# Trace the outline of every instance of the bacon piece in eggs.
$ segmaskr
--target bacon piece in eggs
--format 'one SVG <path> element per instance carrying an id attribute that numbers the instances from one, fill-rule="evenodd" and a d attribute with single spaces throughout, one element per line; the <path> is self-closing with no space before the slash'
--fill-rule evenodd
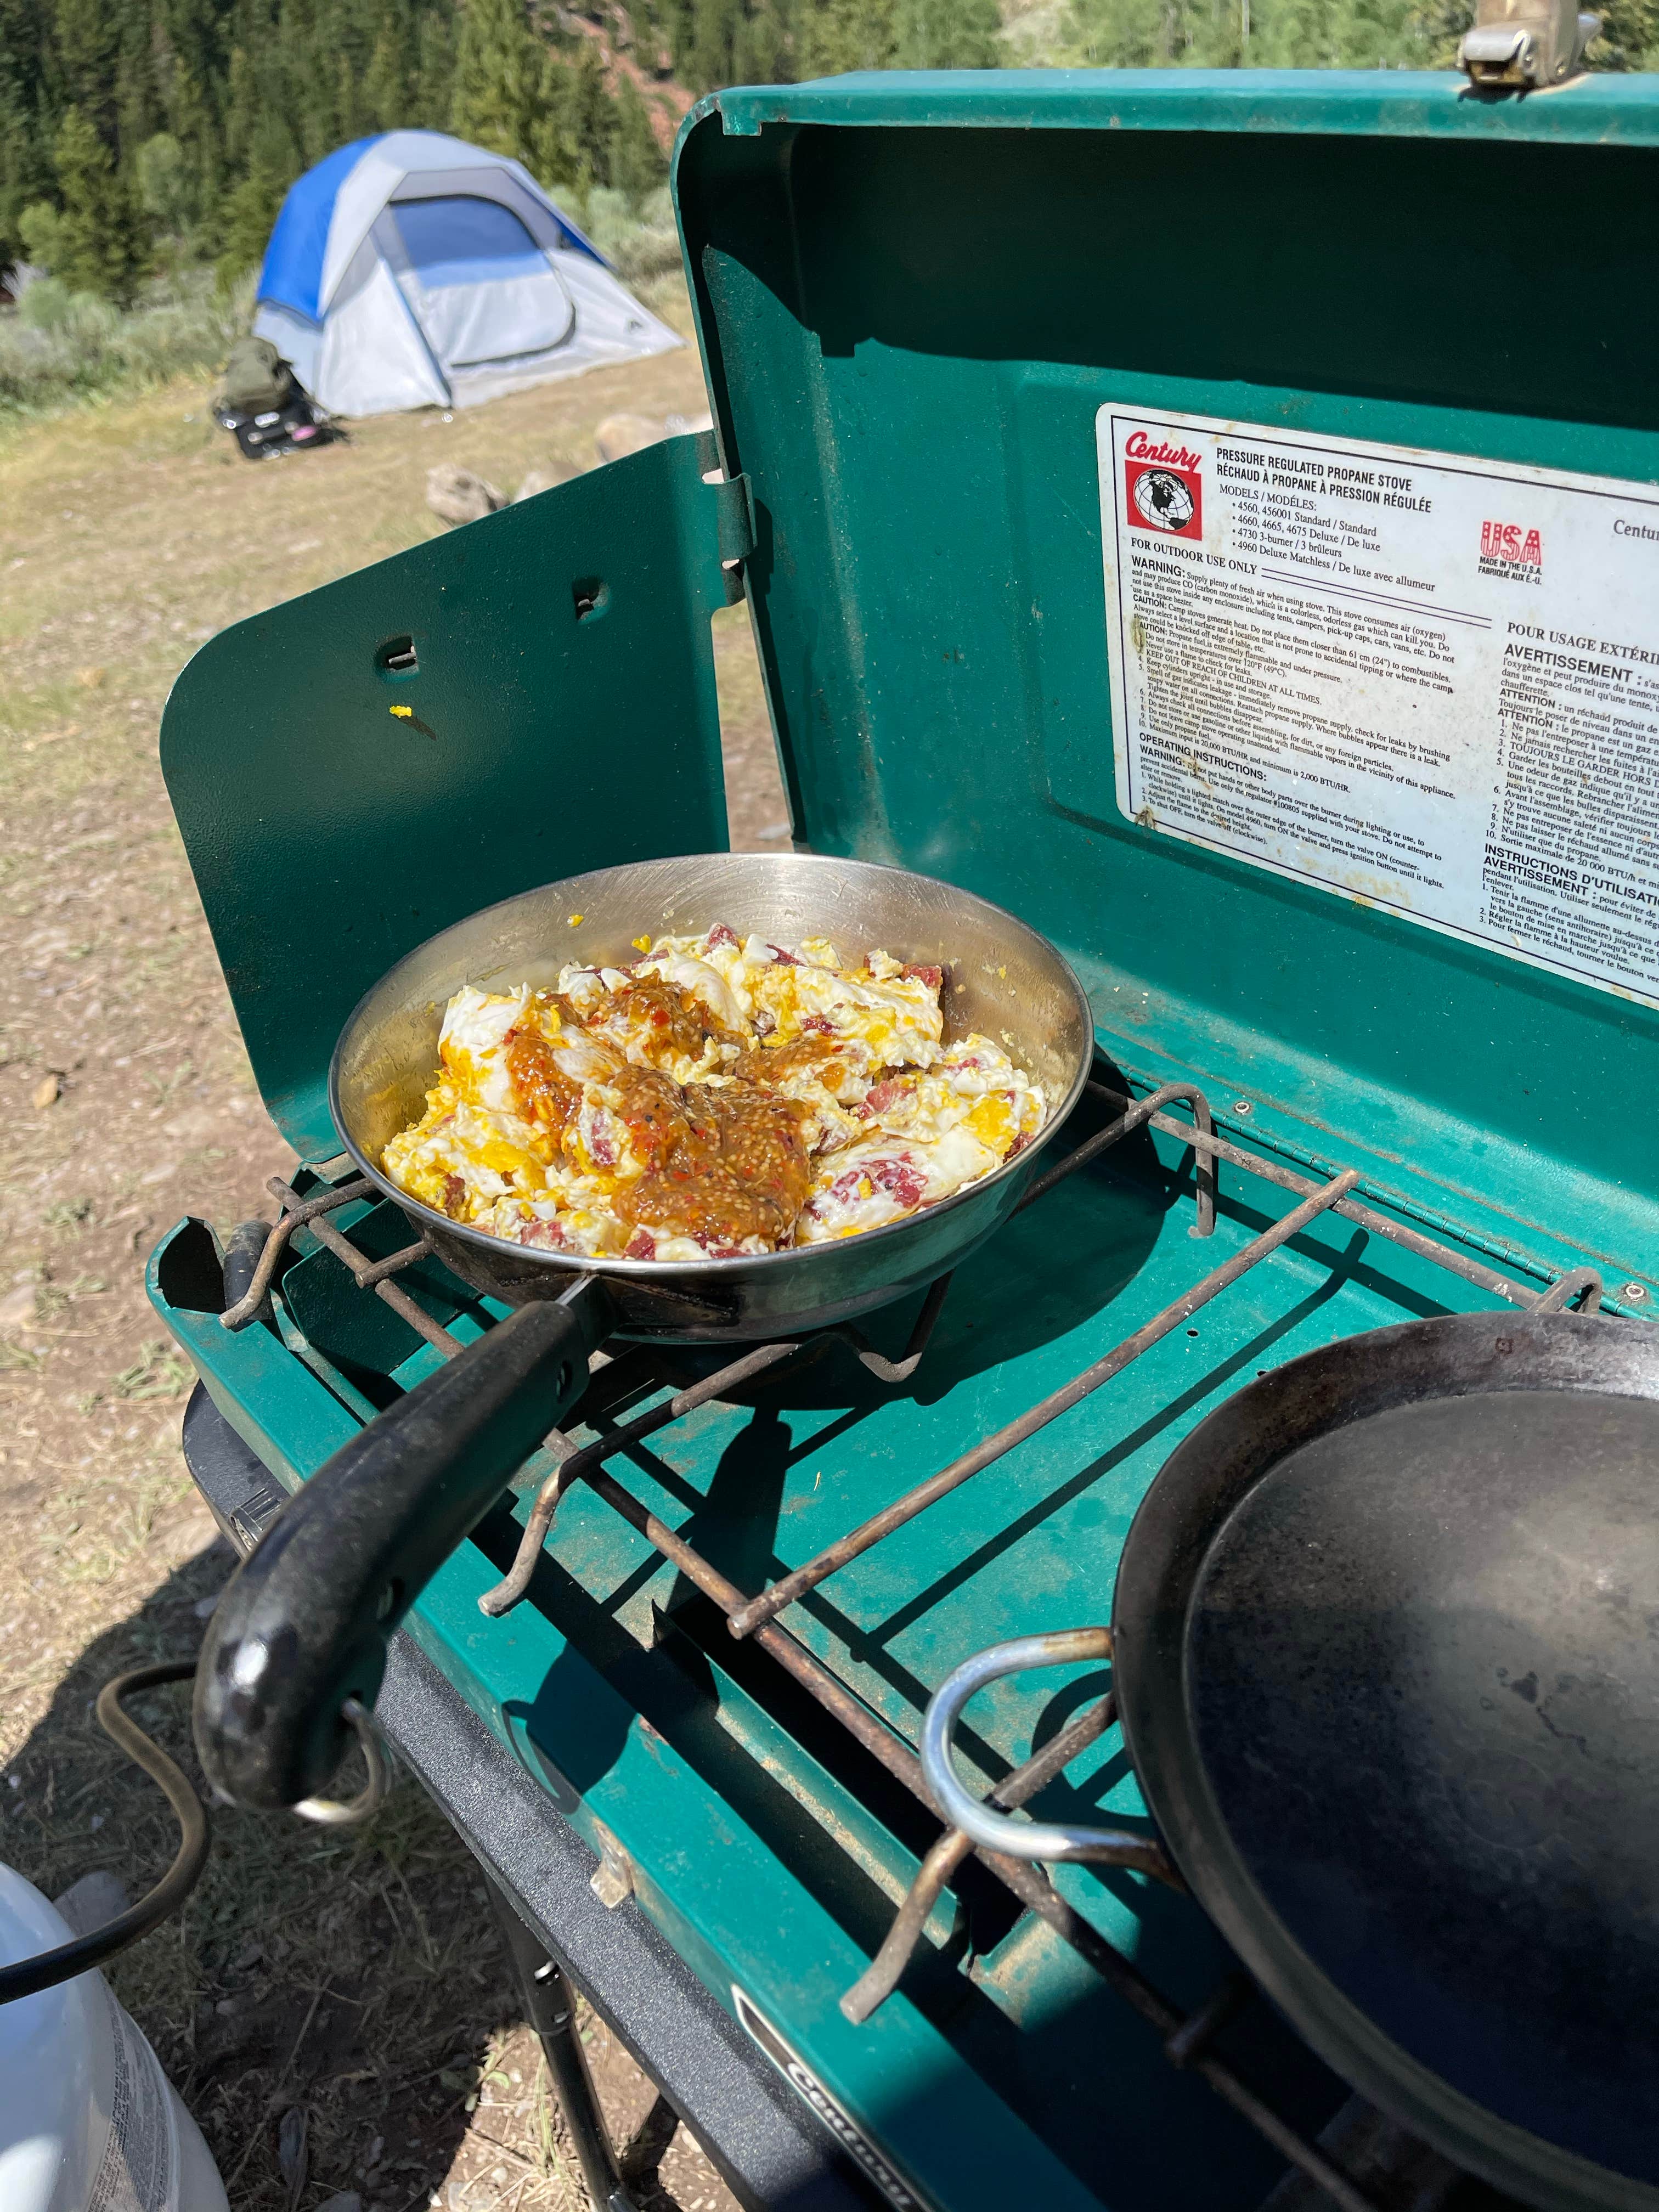
<path id="1" fill-rule="evenodd" d="M 945 1198 L 990 1172 L 999 1163 L 998 1155 L 961 1127 L 930 1139 L 878 1134 L 823 1158 L 818 1164 L 813 1192 L 796 1225 L 796 1243 L 807 1244 L 855 1235 L 903 1218 Z"/>

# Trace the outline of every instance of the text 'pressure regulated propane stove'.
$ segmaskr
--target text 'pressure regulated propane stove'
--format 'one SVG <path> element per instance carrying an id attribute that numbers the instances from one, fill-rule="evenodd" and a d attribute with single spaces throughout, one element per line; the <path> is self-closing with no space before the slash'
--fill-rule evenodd
<path id="1" fill-rule="evenodd" d="M 750 2202 L 1245 2212 L 1298 2166 L 1350 2212 L 1376 2200 L 1314 2144 L 1347 2094 L 1249 1991 L 1195 1905 L 1133 1872 L 978 1859 L 929 1809 L 914 1749 L 928 1695 L 963 1657 L 999 1638 L 1104 1619 L 1134 1506 L 1182 1436 L 1242 1382 L 1331 1339 L 1451 1308 L 1595 1303 L 1639 1322 L 1659 1291 L 1650 1104 L 1659 1066 L 1659 91 L 1636 76 L 1490 105 L 1442 77 L 1173 74 L 884 78 L 716 95 L 686 125 L 675 181 L 717 433 L 665 444 L 234 628 L 198 654 L 167 708 L 166 775 L 265 1101 L 304 1160 L 264 1251 L 185 1221 L 154 1255 L 151 1296 L 203 1376 L 185 1437 L 204 1485 L 246 1539 L 356 1429 L 496 1320 L 341 1163 L 325 1098 L 330 1049 L 360 994 L 411 945 L 491 901 L 588 867 L 725 844 L 709 616 L 740 594 L 750 605 L 798 841 L 819 852 L 901 862 L 991 896 L 1051 936 L 1083 975 L 1098 1024 L 1097 1082 L 1024 1209 L 949 1281 L 857 1330 L 730 1354 L 625 1347 L 410 1614 L 380 1706 L 387 1727 L 501 1884 L 551 1939 Z M 1055 1819 L 1142 1817 L 1103 1677 L 1006 1680 L 958 1738 L 984 1789 Z"/>

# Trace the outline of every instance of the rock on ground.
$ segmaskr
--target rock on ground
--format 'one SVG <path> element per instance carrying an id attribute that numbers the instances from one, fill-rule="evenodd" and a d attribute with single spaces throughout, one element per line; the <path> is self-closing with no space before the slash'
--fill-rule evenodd
<path id="1" fill-rule="evenodd" d="M 621 412 L 610 416 L 599 423 L 594 434 L 595 448 L 601 462 L 610 462 L 640 451 L 665 439 L 668 433 L 662 420 L 633 413 Z"/>
<path id="2" fill-rule="evenodd" d="M 481 519 L 507 503 L 500 489 L 476 473 L 453 463 L 439 463 L 428 470 L 426 501 L 429 508 L 447 523 L 455 526 Z"/>
<path id="3" fill-rule="evenodd" d="M 569 480 L 580 471 L 556 462 L 548 466 L 533 468 L 525 477 L 514 495 L 514 503 L 526 500 Z"/>

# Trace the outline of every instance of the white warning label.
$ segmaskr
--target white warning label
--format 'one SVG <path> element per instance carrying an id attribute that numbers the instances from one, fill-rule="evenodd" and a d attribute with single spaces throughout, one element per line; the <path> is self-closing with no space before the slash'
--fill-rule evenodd
<path id="1" fill-rule="evenodd" d="M 1659 487 L 1110 404 L 1097 412 L 1118 805 L 1134 820 L 1600 987 L 1659 1003 Z"/>

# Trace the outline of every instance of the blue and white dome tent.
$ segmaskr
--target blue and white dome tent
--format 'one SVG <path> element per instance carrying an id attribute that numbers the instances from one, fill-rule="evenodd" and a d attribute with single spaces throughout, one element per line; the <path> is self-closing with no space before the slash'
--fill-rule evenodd
<path id="1" fill-rule="evenodd" d="M 595 365 L 666 351 L 683 342 L 629 295 L 599 253 L 519 162 L 434 131 L 399 130 L 342 146 L 295 183 L 278 213 L 260 274 L 254 332 L 276 344 L 314 400 L 334 415 L 362 416 L 433 404 L 459 408 Z"/>

